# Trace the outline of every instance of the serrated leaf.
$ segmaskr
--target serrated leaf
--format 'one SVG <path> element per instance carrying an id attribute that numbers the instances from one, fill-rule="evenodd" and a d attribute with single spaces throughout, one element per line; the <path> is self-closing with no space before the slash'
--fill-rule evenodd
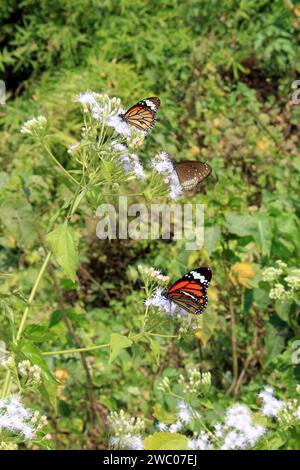
<path id="1" fill-rule="evenodd" d="M 145 450 L 187 450 L 188 446 L 188 439 L 186 436 L 176 433 L 158 432 L 148 437 L 144 441 L 144 446 Z"/>
<path id="2" fill-rule="evenodd" d="M 64 271 L 71 280 L 75 283 L 76 271 L 78 262 L 77 243 L 75 233 L 73 229 L 69 225 L 65 224 L 51 232 L 47 235 L 46 239 L 50 246 L 55 258 Z"/>
<path id="3" fill-rule="evenodd" d="M 132 341 L 127 337 L 123 335 L 117 333 L 113 333 L 110 337 L 110 357 L 109 362 L 112 363 L 122 350 L 127 348 L 131 346 L 132 345 Z"/>

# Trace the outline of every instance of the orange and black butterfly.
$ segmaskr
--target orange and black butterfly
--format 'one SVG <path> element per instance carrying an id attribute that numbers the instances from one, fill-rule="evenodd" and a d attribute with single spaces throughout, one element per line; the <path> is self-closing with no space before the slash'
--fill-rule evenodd
<path id="1" fill-rule="evenodd" d="M 140 101 L 129 109 L 124 113 L 119 116 L 128 124 L 133 126 L 142 131 L 148 132 L 154 125 L 156 121 L 156 112 L 160 105 L 160 99 L 156 97 L 150 97 Z"/>
<path id="2" fill-rule="evenodd" d="M 173 302 L 188 312 L 194 314 L 202 314 L 208 304 L 207 289 L 212 277 L 212 270 L 208 267 L 202 267 L 197 269 L 190 271 L 177 281 L 166 291 L 162 295 L 169 300 Z"/>
<path id="3" fill-rule="evenodd" d="M 193 161 L 186 161 L 182 162 L 174 162 L 174 166 L 181 185 L 184 191 L 189 192 L 193 191 L 197 189 L 202 181 L 211 174 L 212 168 L 206 163 L 199 162 Z"/>

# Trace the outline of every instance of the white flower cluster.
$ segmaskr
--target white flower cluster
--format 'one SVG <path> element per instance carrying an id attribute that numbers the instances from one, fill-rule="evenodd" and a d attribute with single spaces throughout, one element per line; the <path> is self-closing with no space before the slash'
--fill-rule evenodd
<path id="1" fill-rule="evenodd" d="M 114 117 L 120 110 L 120 106 L 121 102 L 120 99 L 115 97 L 111 98 L 105 94 L 97 93 L 90 91 L 86 91 L 86 92 L 78 94 L 74 101 L 80 102 L 83 106 L 84 112 L 89 112 L 94 119 L 101 122 Z"/>
<path id="2" fill-rule="evenodd" d="M 264 416 L 271 417 L 276 417 L 278 414 L 279 410 L 283 407 L 284 403 L 280 400 L 276 399 L 273 394 L 273 390 L 272 387 L 266 387 L 263 391 L 258 394 L 258 396 L 262 401 L 262 409 L 261 411 Z"/>
<path id="3" fill-rule="evenodd" d="M 47 418 L 44 416 L 40 417 L 38 411 L 34 412 L 30 409 L 26 409 L 23 405 L 20 397 L 12 396 L 8 398 L 0 400 L 0 432 L 5 431 L 12 435 L 16 435 L 25 440 L 31 440 L 35 438 L 36 432 L 41 430 L 47 423 Z"/>
<path id="4" fill-rule="evenodd" d="M 262 280 L 270 283 L 278 279 L 279 277 L 282 273 L 283 272 L 281 268 L 267 267 L 269 268 L 264 269 L 264 270 L 262 273 Z"/>
<path id="5" fill-rule="evenodd" d="M 163 289 L 159 287 L 155 290 L 155 291 L 152 297 L 148 298 L 145 302 L 146 307 L 152 306 L 160 310 L 163 310 L 168 316 L 173 317 L 173 318 L 177 316 L 177 313 L 178 309 L 175 303 L 171 302 L 166 298 L 162 295 L 163 291 Z"/>
<path id="6" fill-rule="evenodd" d="M 213 445 L 210 439 L 210 436 L 205 431 L 201 431 L 198 435 L 196 435 L 191 439 L 188 440 L 188 448 L 191 450 L 213 450 Z"/>
<path id="7" fill-rule="evenodd" d="M 154 169 L 159 173 L 165 175 L 165 182 L 169 187 L 169 197 L 174 200 L 178 198 L 183 192 L 183 190 L 179 180 L 175 169 L 173 164 L 170 159 L 168 154 L 165 152 L 161 152 L 151 159 L 151 164 Z"/>
<path id="8" fill-rule="evenodd" d="M 258 396 L 262 401 L 262 408 L 261 413 L 265 416 L 277 419 L 281 425 L 291 426 L 300 419 L 300 408 L 298 400 L 296 399 L 285 401 L 279 400 L 274 396 L 274 392 L 272 387 L 266 387 L 263 391 L 258 394 Z"/>
<path id="9" fill-rule="evenodd" d="M 144 276 L 149 277 L 149 278 L 165 284 L 169 282 L 169 276 L 166 276 L 162 274 L 160 270 L 156 269 L 153 267 L 149 267 L 141 265 L 139 265 L 138 268 L 139 272 Z"/>
<path id="10" fill-rule="evenodd" d="M 121 449 L 142 450 L 144 446 L 143 445 L 142 433 L 145 428 L 145 424 L 143 420 L 139 418 L 127 417 L 122 409 L 120 412 L 113 412 L 108 416 L 108 421 L 112 430 L 113 435 L 110 440 L 111 447 L 117 449 Z"/>
<path id="11" fill-rule="evenodd" d="M 159 422 L 157 426 L 160 432 L 165 432 L 176 433 L 181 431 L 184 427 L 191 423 L 192 421 L 200 418 L 200 414 L 196 411 L 188 404 L 184 401 L 180 401 L 177 406 L 177 410 L 176 415 L 177 419 L 174 423 L 169 426 L 168 427 L 165 423 Z"/>
<path id="12" fill-rule="evenodd" d="M 183 388 L 184 393 L 189 394 L 197 394 L 200 392 L 198 391 L 207 392 L 211 385 L 211 376 L 210 372 L 201 373 L 198 369 L 189 369 L 187 372 L 187 377 L 185 377 L 181 374 L 179 377 L 179 382 Z"/>
<path id="13" fill-rule="evenodd" d="M 144 179 L 145 175 L 143 167 L 139 159 L 138 155 L 129 152 L 128 148 L 124 145 L 115 141 L 112 144 L 112 148 L 113 152 L 120 152 L 119 159 L 123 165 L 124 170 L 127 172 L 133 172 L 137 178 Z"/>
<path id="14" fill-rule="evenodd" d="M 6 369 L 12 369 L 10 368 L 14 367 L 14 358 L 12 356 L 8 356 L 8 357 L 3 359 L 0 363 L 0 366 Z"/>
<path id="15" fill-rule="evenodd" d="M 141 147 L 144 143 L 146 133 L 139 130 L 139 129 L 132 127 L 131 128 L 131 133 L 129 137 L 127 139 L 127 144 L 130 149 L 135 149 Z"/>
<path id="16" fill-rule="evenodd" d="M 36 132 L 39 132 L 45 130 L 47 123 L 47 119 L 43 116 L 38 116 L 38 117 L 27 120 L 22 126 L 20 132 L 23 134 L 33 135 L 35 131 Z"/>
<path id="17" fill-rule="evenodd" d="M 300 288 L 300 269 L 294 268 L 289 269 L 285 263 L 278 259 L 276 262 L 277 267 L 270 267 L 265 269 L 262 274 L 262 280 L 271 283 L 275 283 L 271 289 L 269 295 L 270 299 L 277 300 L 287 300 L 292 299 L 295 294 Z"/>
<path id="18" fill-rule="evenodd" d="M 28 360 L 24 360 L 18 364 L 18 371 L 20 375 L 25 383 L 27 387 L 32 387 L 37 385 L 41 383 L 41 369 L 39 366 L 35 365 L 31 365 L 30 361 Z"/>
<path id="19" fill-rule="evenodd" d="M 165 393 L 169 392 L 171 387 L 169 378 L 165 376 L 158 386 L 157 389 L 163 393 Z"/>
<path id="20" fill-rule="evenodd" d="M 227 410 L 223 426 L 217 426 L 216 430 L 223 442 L 219 449 L 224 450 L 232 450 L 252 448 L 265 433 L 266 429 L 262 426 L 254 423 L 250 409 L 246 405 L 236 404 Z"/>

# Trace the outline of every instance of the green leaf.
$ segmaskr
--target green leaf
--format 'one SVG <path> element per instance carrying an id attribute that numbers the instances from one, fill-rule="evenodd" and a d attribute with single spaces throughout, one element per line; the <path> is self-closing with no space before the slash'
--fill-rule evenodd
<path id="1" fill-rule="evenodd" d="M 24 337 L 28 338 L 31 341 L 35 343 L 40 343 L 54 338 L 54 334 L 50 331 L 48 327 L 43 326 L 35 324 L 31 324 L 26 327 L 24 331 Z"/>
<path id="2" fill-rule="evenodd" d="M 63 317 L 63 315 L 61 311 L 57 311 L 57 310 L 53 312 L 52 313 L 50 317 L 49 324 L 49 328 L 53 327 L 55 325 L 61 321 Z"/>
<path id="3" fill-rule="evenodd" d="M 150 339 L 149 341 L 151 350 L 152 350 L 155 360 L 158 366 L 160 362 L 160 345 L 155 341 Z"/>
<path id="4" fill-rule="evenodd" d="M 132 345 L 132 341 L 127 337 L 117 333 L 115 333 L 110 335 L 110 350 L 111 348 L 110 356 L 110 360 L 109 358 L 110 363 L 112 363 L 122 350 L 127 348 L 131 346 Z"/>
<path id="5" fill-rule="evenodd" d="M 53 408 L 53 409 L 56 415 L 57 413 L 57 389 L 59 385 L 58 383 L 48 382 L 50 381 L 46 381 L 39 386 L 39 390 L 44 398 L 45 398 L 45 400 L 49 402 Z"/>
<path id="6" fill-rule="evenodd" d="M 58 228 L 51 232 L 47 235 L 46 239 L 50 246 L 57 261 L 62 268 L 70 279 L 75 283 L 76 270 L 78 262 L 77 243 L 74 230 L 66 224 Z"/>
<path id="7" fill-rule="evenodd" d="M 176 433 L 158 432 L 148 437 L 144 441 L 144 446 L 145 450 L 187 450 L 188 446 L 188 439 L 186 436 Z"/>
<path id="8" fill-rule="evenodd" d="M 175 423 L 177 419 L 177 417 L 172 413 L 167 411 L 163 408 L 161 404 L 157 403 L 154 406 L 153 411 L 153 415 L 157 420 L 161 422 L 169 425 Z"/>
<path id="9" fill-rule="evenodd" d="M 20 349 L 21 353 L 29 360 L 34 364 L 40 367 L 42 371 L 42 374 L 46 380 L 53 383 L 57 383 L 56 379 L 55 378 L 50 371 L 48 366 L 46 362 L 42 356 L 40 350 L 31 343 L 29 342 L 23 342 Z"/>

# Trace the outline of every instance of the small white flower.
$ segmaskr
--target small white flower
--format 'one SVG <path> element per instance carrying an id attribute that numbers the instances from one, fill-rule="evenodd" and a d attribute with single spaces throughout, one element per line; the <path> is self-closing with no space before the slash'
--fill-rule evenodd
<path id="1" fill-rule="evenodd" d="M 258 394 L 258 397 L 262 399 L 263 404 L 262 409 L 262 414 L 265 416 L 273 417 L 277 417 L 279 412 L 282 408 L 284 404 L 283 401 L 276 399 L 273 394 L 273 389 L 270 387 L 266 387 L 263 391 Z"/>
<path id="2" fill-rule="evenodd" d="M 131 129 L 127 122 L 122 118 L 122 114 L 124 114 L 125 110 L 120 108 L 119 113 L 107 119 L 107 125 L 113 128 L 117 133 L 122 135 L 126 137 L 130 137 L 131 133 Z"/>
<path id="3" fill-rule="evenodd" d="M 159 422 L 157 425 L 158 430 L 161 432 L 166 432 L 168 431 L 168 427 L 165 423 Z"/>
<path id="4" fill-rule="evenodd" d="M 183 192 L 182 186 L 181 185 L 177 174 L 173 164 L 169 157 L 169 155 L 165 152 L 161 152 L 151 159 L 151 165 L 157 172 L 161 174 L 165 174 L 165 182 L 169 187 L 169 197 L 174 200 L 178 198 Z"/>
<path id="5" fill-rule="evenodd" d="M 176 308 L 176 305 L 172 302 L 171 302 L 163 296 L 162 295 L 163 289 L 158 287 L 155 291 L 153 296 L 145 301 L 145 305 L 148 306 L 152 306 L 165 311 L 165 313 L 169 316 L 174 316 Z"/>
<path id="6" fill-rule="evenodd" d="M 23 134 L 33 135 L 34 131 L 39 132 L 39 131 L 43 131 L 46 127 L 47 123 L 47 119 L 43 116 L 38 116 L 38 117 L 27 120 L 22 126 L 20 132 Z"/>
<path id="7" fill-rule="evenodd" d="M 182 428 L 182 423 L 180 421 L 176 421 L 178 422 L 172 424 L 169 428 L 169 432 L 174 433 L 175 433 L 179 432 Z"/>

